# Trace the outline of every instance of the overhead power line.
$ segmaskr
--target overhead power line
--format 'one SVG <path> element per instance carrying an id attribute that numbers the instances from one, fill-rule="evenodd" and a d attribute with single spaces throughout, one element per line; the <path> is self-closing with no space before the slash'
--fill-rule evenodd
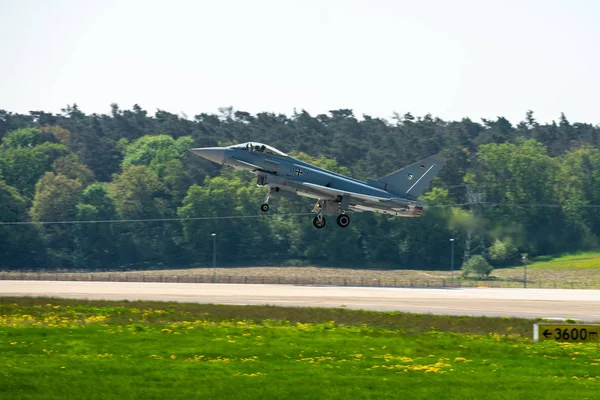
<path id="1" fill-rule="evenodd" d="M 291 213 L 289 214 L 276 214 L 254 215 L 224 216 L 193 217 L 189 218 L 161 218 L 139 219 L 100 220 L 90 220 L 80 221 L 76 220 L 54 221 L 42 221 L 36 222 L 32 221 L 12 222 L 6 222 L 0 221 L 0 225 L 33 225 L 40 224 L 44 225 L 57 224 L 90 224 L 113 223 L 128 223 L 151 222 L 162 222 L 185 221 L 212 220 L 218 220 L 229 219 L 227 220 L 240 219 L 278 217 L 302 216 L 311 215 L 314 213 Z"/>
<path id="2" fill-rule="evenodd" d="M 575 205 L 561 204 L 556 204 L 514 203 L 481 202 L 473 203 L 467 202 L 465 203 L 456 204 L 450 205 L 432 205 L 430 206 L 426 205 L 425 208 L 446 208 L 468 206 L 476 204 L 482 206 L 512 207 L 535 208 L 558 208 L 571 206 L 577 208 L 600 208 L 600 204 L 579 204 Z"/>
<path id="3" fill-rule="evenodd" d="M 159 218 L 137 219 L 96 220 L 84 220 L 40 221 L 38 222 L 30 221 L 10 222 L 0 221 L 0 226 L 5 225 L 27 225 L 76 224 L 92 224 L 115 223 L 133 223 L 156 222 L 194 221 L 209 220 L 228 220 L 279 217 L 288 217 L 312 215 L 315 213 L 309 212 L 307 213 L 272 214 L 254 215 L 220 216 L 195 217 L 189 218 Z M 566 207 L 570 205 L 552 204 L 536 204 L 514 203 L 499 203 L 491 202 L 471 203 L 470 202 L 457 204 L 447 205 L 425 205 L 425 208 L 449 208 L 469 206 L 475 204 L 482 206 L 493 206 L 531 208 L 557 208 Z M 600 204 L 580 204 L 571 206 L 577 208 L 600 208 Z"/>

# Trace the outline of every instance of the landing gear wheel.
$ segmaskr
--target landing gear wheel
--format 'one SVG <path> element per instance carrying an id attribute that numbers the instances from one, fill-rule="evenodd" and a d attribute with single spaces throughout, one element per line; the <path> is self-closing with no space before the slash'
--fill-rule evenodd
<path id="1" fill-rule="evenodd" d="M 326 224 L 326 220 L 325 217 L 318 215 L 314 217 L 313 222 L 313 226 L 318 229 L 319 229 L 323 228 Z"/>
<path id="2" fill-rule="evenodd" d="M 348 215 L 344 214 L 340 214 L 337 218 L 337 223 L 340 227 L 344 228 L 350 225 L 350 218 Z"/>
<path id="3" fill-rule="evenodd" d="M 269 205 L 266 203 L 265 203 L 260 206 L 261 211 L 267 213 L 269 209 Z"/>

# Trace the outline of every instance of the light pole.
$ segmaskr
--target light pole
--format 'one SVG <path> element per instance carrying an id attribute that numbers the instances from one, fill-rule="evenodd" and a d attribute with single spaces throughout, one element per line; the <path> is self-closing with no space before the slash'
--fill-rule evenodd
<path id="1" fill-rule="evenodd" d="M 527 259 L 526 255 L 522 255 L 522 260 L 524 267 L 524 274 L 523 287 L 526 288 L 527 286 Z"/>
<path id="2" fill-rule="evenodd" d="M 212 233 L 213 241 L 213 274 L 212 283 L 216 283 L 216 233 Z"/>
<path id="3" fill-rule="evenodd" d="M 451 243 L 451 284 L 453 288 L 454 286 L 454 238 L 450 238 L 452 239 L 449 239 Z"/>

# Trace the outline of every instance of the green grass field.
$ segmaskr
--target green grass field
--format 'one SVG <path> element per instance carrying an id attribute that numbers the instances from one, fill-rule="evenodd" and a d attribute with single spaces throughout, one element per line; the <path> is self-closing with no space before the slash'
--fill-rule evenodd
<path id="1" fill-rule="evenodd" d="M 590 269 L 588 268 L 596 269 L 600 269 L 600 252 L 582 252 L 584 253 L 570 254 L 553 257 L 549 256 L 536 257 L 530 267 L 535 268 L 567 268 Z"/>
<path id="2" fill-rule="evenodd" d="M 533 321 L 505 318 L 458 318 L 342 310 L 135 302 L 127 303 L 21 298 L 0 298 L 0 398 L 5 399 L 136 399 L 192 398 L 207 399 L 380 399 L 597 399 L 600 392 L 600 349 L 597 344 L 533 343 L 530 338 Z"/>
<path id="3" fill-rule="evenodd" d="M 600 252 L 587 252 L 585 253 L 571 254 L 559 256 L 548 256 L 536 257 L 531 264 L 527 265 L 529 286 L 533 287 L 556 288 L 600 289 Z M 500 268 L 493 271 L 492 276 L 504 280 L 521 280 L 523 277 L 523 265 L 510 268 Z"/>

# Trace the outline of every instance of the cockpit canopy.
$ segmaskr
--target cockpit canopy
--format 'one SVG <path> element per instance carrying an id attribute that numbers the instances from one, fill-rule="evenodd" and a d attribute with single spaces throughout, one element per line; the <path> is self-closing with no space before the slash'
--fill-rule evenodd
<path id="1" fill-rule="evenodd" d="M 253 142 L 248 142 L 246 143 L 238 144 L 226 147 L 232 149 L 244 150 L 251 152 L 263 153 L 269 155 L 286 156 L 288 155 L 270 146 L 261 143 Z"/>

